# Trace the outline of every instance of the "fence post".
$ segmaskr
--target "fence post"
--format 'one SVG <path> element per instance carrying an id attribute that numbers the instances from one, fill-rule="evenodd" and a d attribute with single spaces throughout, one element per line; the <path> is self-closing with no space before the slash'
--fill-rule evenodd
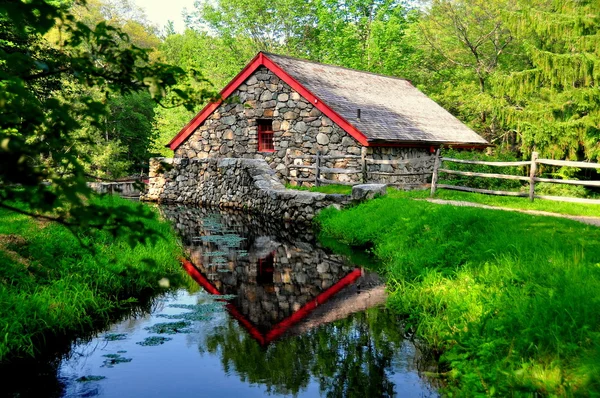
<path id="1" fill-rule="evenodd" d="M 286 169 L 286 173 L 285 177 L 287 181 L 288 185 L 290 182 L 290 171 L 291 171 L 289 166 L 290 166 L 291 159 L 290 158 L 290 148 L 287 148 L 285 154 L 284 160 L 284 164 Z"/>
<path id="2" fill-rule="evenodd" d="M 315 186 L 320 186 L 320 177 L 321 157 L 321 151 L 317 151 L 315 163 L 316 168 L 315 169 Z"/>
<path id="3" fill-rule="evenodd" d="M 535 190 L 535 177 L 537 169 L 537 165 L 538 153 L 536 152 L 532 152 L 531 160 L 530 173 L 530 178 L 529 197 L 530 201 L 534 202 Z"/>
<path id="4" fill-rule="evenodd" d="M 367 154 L 367 148 L 362 146 L 361 151 L 362 171 L 362 182 L 363 184 L 367 183 L 368 176 L 367 175 L 367 162 L 366 158 Z"/>
<path id="5" fill-rule="evenodd" d="M 434 197 L 436 190 L 438 175 L 438 170 L 440 166 L 440 151 L 439 147 L 436 151 L 433 171 L 431 185 L 431 190 L 430 197 Z"/>

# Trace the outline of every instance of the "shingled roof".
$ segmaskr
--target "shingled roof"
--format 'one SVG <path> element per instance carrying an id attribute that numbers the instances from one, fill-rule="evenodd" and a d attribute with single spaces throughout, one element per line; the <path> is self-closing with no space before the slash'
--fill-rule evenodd
<path id="1" fill-rule="evenodd" d="M 240 85 L 260 66 L 265 66 L 302 95 L 362 144 L 367 146 L 388 145 L 438 145 L 442 144 L 468 147 L 487 146 L 488 142 L 415 87 L 407 80 L 303 60 L 285 56 L 260 52 L 221 93 L 222 99 L 226 99 Z M 207 105 L 168 145 L 171 149 L 175 149 L 217 108 L 221 101 Z M 360 108 L 360 120 L 357 116 Z"/>

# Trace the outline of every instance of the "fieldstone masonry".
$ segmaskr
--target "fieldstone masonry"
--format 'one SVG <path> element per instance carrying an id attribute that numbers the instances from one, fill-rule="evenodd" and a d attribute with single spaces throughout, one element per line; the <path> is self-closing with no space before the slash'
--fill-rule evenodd
<path id="1" fill-rule="evenodd" d="M 188 139 L 175 150 L 175 157 L 195 159 L 216 158 L 233 158 L 264 159 L 279 178 L 295 184 L 295 178 L 314 178 L 314 171 L 306 169 L 287 169 L 285 156 L 314 155 L 319 151 L 324 155 L 360 155 L 369 159 L 384 160 L 401 160 L 422 157 L 429 158 L 417 164 L 403 165 L 369 165 L 367 170 L 378 173 L 419 173 L 431 171 L 433 167 L 433 157 L 427 148 L 387 147 L 364 147 L 293 89 L 265 67 L 260 67 L 222 104 L 196 130 Z M 274 152 L 258 152 L 257 119 L 271 119 L 274 132 Z M 428 175 L 394 176 L 371 174 L 368 182 L 418 184 L 427 182 Z M 322 167 L 332 168 L 361 169 L 361 159 L 332 159 L 323 161 Z M 361 182 L 362 174 L 321 173 L 324 179 L 352 182 Z M 308 160 L 295 159 L 294 164 L 312 165 Z M 360 127 L 360 121 L 351 121 Z M 309 181 L 303 185 L 313 185 Z"/>
<path id="2" fill-rule="evenodd" d="M 311 221 L 319 210 L 331 206 L 339 207 L 349 202 L 350 197 L 346 195 L 334 195 L 286 189 L 263 159 L 251 159 L 231 158 L 219 159 L 213 158 L 199 159 L 179 158 L 171 159 L 159 158 L 150 160 L 150 180 L 148 190 L 141 198 L 143 200 L 170 203 L 177 203 L 226 208 L 242 209 L 252 212 L 266 214 L 286 220 Z"/>

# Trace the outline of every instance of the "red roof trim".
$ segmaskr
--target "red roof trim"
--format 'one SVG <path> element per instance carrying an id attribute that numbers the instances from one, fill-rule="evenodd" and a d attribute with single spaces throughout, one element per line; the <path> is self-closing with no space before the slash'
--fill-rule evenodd
<path id="1" fill-rule="evenodd" d="M 370 146 L 365 135 L 322 101 L 291 76 L 265 55 L 263 55 L 264 65 L 292 88 L 301 95 L 330 119 L 364 146 Z"/>
<path id="2" fill-rule="evenodd" d="M 176 149 L 220 106 L 222 102 L 226 99 L 248 78 L 253 74 L 256 69 L 262 65 L 262 59 L 264 55 L 262 53 L 258 53 L 244 68 L 220 93 L 220 98 L 215 101 L 212 101 L 207 105 L 166 145 L 172 150 Z"/>
<path id="3" fill-rule="evenodd" d="M 360 143 L 365 146 L 369 146 L 366 136 L 350 123 L 327 105 L 276 64 L 260 51 L 246 66 L 220 93 L 220 99 L 211 102 L 206 106 L 166 145 L 172 150 L 176 150 L 233 92 L 261 66 L 265 66 L 267 68 L 307 100 Z"/>

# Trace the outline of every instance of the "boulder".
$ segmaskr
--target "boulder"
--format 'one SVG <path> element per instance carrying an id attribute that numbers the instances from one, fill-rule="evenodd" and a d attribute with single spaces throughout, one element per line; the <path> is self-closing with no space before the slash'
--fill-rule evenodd
<path id="1" fill-rule="evenodd" d="M 352 187 L 352 200 L 365 200 L 372 199 L 378 196 L 384 196 L 387 192 L 386 188 L 386 184 L 360 184 Z"/>

